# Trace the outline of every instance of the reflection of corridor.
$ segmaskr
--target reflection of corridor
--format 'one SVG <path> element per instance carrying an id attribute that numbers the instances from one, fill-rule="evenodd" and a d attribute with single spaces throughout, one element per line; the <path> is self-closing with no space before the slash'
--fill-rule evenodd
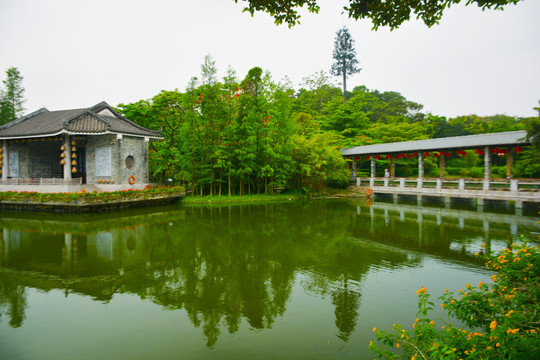
<path id="1" fill-rule="evenodd" d="M 508 235 L 514 238 L 531 232 L 538 228 L 535 218 L 511 214 L 505 214 L 455 209 L 451 209 L 447 206 L 443 207 L 424 207 L 407 204 L 398 204 L 395 200 L 393 203 L 377 201 L 367 208 L 357 205 L 356 215 L 367 215 L 370 220 L 370 230 L 373 234 L 376 228 L 380 232 L 383 227 L 378 227 L 384 220 L 384 228 L 388 228 L 391 223 L 408 233 L 413 234 L 418 243 L 433 242 L 433 229 L 439 229 L 437 237 L 447 243 L 449 252 L 455 251 L 473 258 L 475 253 L 479 251 L 475 243 L 470 245 L 459 243 L 453 243 L 444 232 L 467 232 L 472 236 L 476 236 L 483 239 L 487 246 L 486 251 L 497 250 L 491 248 L 491 241 L 493 233 L 508 234 L 503 236 L 504 240 Z M 409 226 L 404 228 L 404 224 L 417 223 L 416 230 Z M 404 235 L 399 230 L 393 237 Z"/>

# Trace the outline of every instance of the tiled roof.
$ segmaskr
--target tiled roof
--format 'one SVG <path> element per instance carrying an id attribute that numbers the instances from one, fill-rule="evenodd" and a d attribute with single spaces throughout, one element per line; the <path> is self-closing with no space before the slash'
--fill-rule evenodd
<path id="1" fill-rule="evenodd" d="M 342 150 L 342 155 L 353 155 L 384 154 L 417 151 L 427 151 L 467 149 L 478 148 L 486 146 L 510 146 L 523 144 L 527 144 L 525 138 L 527 134 L 526 131 L 513 131 L 505 132 L 484 134 L 421 140 L 380 144 L 360 146 Z"/>
<path id="2" fill-rule="evenodd" d="M 81 134 L 92 134 L 96 135 L 108 133 L 122 134 L 142 137 L 161 138 L 163 137 L 160 132 L 147 129 L 123 117 L 119 114 L 109 105 L 104 101 L 90 108 L 66 110 L 54 111 L 49 111 L 44 108 L 34 112 L 0 127 L 0 139 L 10 139 L 34 137 L 48 136 L 66 133 L 74 135 Z"/>

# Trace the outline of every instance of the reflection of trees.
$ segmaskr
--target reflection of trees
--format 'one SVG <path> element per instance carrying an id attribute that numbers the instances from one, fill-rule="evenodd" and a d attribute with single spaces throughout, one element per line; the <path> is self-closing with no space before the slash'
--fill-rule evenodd
<path id="1" fill-rule="evenodd" d="M 349 338 L 351 334 L 355 329 L 359 306 L 360 294 L 354 290 L 349 289 L 347 282 L 345 282 L 344 286 L 334 291 L 332 295 L 332 302 L 335 307 L 336 325 L 339 330 L 338 337 L 346 342 Z"/>
<path id="2" fill-rule="evenodd" d="M 285 313 L 297 272 L 302 270 L 304 290 L 332 299 L 338 332 L 337 336 L 346 342 L 355 329 L 360 306 L 360 293 L 359 284 L 367 271 L 375 264 L 385 263 L 385 266 L 402 266 L 408 262 L 407 255 L 376 246 L 368 246 L 350 235 L 356 230 L 355 223 L 361 220 L 351 216 L 355 208 L 345 201 L 320 202 L 275 204 L 205 208 L 183 207 L 160 213 L 91 220 L 79 224 L 73 235 L 73 252 L 78 243 L 78 253 L 74 252 L 69 274 L 81 280 L 71 282 L 63 278 L 50 288 L 62 288 L 66 284 L 68 290 L 91 295 L 97 299 L 109 300 L 115 292 L 135 293 L 169 309 L 184 309 L 193 325 L 201 328 L 206 338 L 208 347 L 213 347 L 222 331 L 237 332 L 243 320 L 255 329 L 271 328 L 278 317 Z M 48 253 L 59 254 L 66 241 L 64 234 L 69 232 L 69 225 L 55 221 L 53 226 L 33 220 L 31 224 L 34 228 L 49 229 L 60 237 Z M 111 242 L 109 257 L 99 257 L 99 252 L 89 244 L 97 244 L 98 233 L 106 233 Z M 0 222 L 9 222 L 9 229 L 25 229 L 29 222 L 10 218 Z M 61 256 L 56 261 L 54 277 L 63 277 Z M 26 285 L 38 287 L 39 281 L 28 281 Z M 44 267 L 39 264 L 35 271 L 43 271 Z M 25 270 L 30 271 L 30 263 L 25 263 Z M 32 247 L 35 242 L 29 241 L 27 247 Z M 9 266 L 18 266 L 13 261 Z M 8 299 L 3 293 L 0 298 Z"/>
<path id="3" fill-rule="evenodd" d="M 3 314 L 7 315 L 10 319 L 9 324 L 12 327 L 17 328 L 21 326 L 24 319 L 26 318 L 25 311 L 27 305 L 26 300 L 25 288 L 19 285 L 12 279 L 6 279 L 2 276 L 0 279 L 0 321 Z"/>

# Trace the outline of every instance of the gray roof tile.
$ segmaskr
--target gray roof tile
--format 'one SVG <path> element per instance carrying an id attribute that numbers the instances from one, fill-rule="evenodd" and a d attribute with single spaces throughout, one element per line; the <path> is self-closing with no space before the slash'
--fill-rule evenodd
<path id="1" fill-rule="evenodd" d="M 359 155 L 378 154 L 401 153 L 420 151 L 427 151 L 450 150 L 480 148 L 486 146 L 512 146 L 522 144 L 527 144 L 525 138 L 527 134 L 526 131 L 513 131 L 509 132 L 505 132 L 475 135 L 441 138 L 380 144 L 360 146 L 342 150 L 342 155 Z"/>
<path id="2" fill-rule="evenodd" d="M 160 132 L 147 129 L 123 117 L 114 110 L 111 106 L 104 102 L 102 102 L 89 108 L 54 111 L 49 111 L 44 108 L 23 117 L 0 127 L 0 139 L 10 139 L 47 136 L 63 133 L 78 134 L 93 134 L 97 135 L 107 133 L 113 133 L 144 137 L 161 138 L 163 137 Z M 106 115 L 99 115 L 100 112 Z"/>

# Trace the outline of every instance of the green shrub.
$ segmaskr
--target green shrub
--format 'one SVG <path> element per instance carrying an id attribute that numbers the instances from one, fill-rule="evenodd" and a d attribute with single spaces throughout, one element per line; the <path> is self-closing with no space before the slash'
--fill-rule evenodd
<path id="1" fill-rule="evenodd" d="M 435 304 L 429 300 L 430 296 L 424 287 L 417 291 L 419 307 L 416 320 L 409 332 L 401 325 L 394 325 L 390 331 L 373 329 L 378 342 L 371 342 L 369 346 L 371 351 L 377 354 L 379 358 L 394 359 L 536 359 L 540 353 L 540 246 L 530 246 L 525 242 L 519 244 L 509 244 L 508 248 L 497 253 L 483 256 L 487 268 L 498 272 L 490 277 L 494 283 L 488 284 L 481 282 L 476 286 L 467 283 L 464 288 L 454 292 L 448 290 L 438 299 L 442 301 L 440 305 L 449 315 L 466 326 L 459 328 L 449 321 L 439 328 L 429 315 Z"/>

